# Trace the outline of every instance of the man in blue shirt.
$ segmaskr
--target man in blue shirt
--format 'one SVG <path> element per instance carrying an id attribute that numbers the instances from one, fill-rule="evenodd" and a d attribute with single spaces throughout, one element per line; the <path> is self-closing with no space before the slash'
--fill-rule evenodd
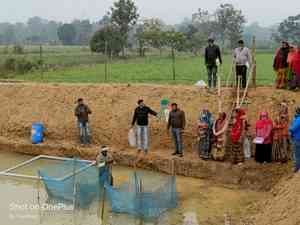
<path id="1" fill-rule="evenodd" d="M 300 169 L 300 106 L 298 107 L 297 108 L 295 114 L 294 119 L 290 126 L 289 131 L 293 142 L 294 152 L 295 168 L 295 172 L 298 172 Z"/>

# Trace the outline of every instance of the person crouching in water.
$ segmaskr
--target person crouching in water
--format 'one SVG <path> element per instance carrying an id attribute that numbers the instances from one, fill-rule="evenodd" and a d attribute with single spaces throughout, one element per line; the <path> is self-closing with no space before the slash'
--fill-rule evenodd
<path id="1" fill-rule="evenodd" d="M 233 164 L 241 164 L 243 163 L 245 158 L 243 146 L 245 133 L 246 123 L 246 114 L 244 110 L 239 108 L 238 107 L 235 111 L 232 130 L 231 131 L 231 143 L 232 143 L 230 155 L 231 160 Z"/>
<path id="2" fill-rule="evenodd" d="M 168 135 L 169 133 L 170 127 L 172 133 L 175 145 L 175 152 L 171 155 L 179 155 L 179 157 L 183 157 L 183 146 L 182 133 L 185 127 L 186 122 L 185 117 L 185 112 L 180 109 L 179 109 L 177 104 L 175 103 L 174 103 L 170 106 L 172 106 L 172 111 L 170 112 L 168 122 L 167 129 Z"/>
<path id="3" fill-rule="evenodd" d="M 225 133 L 228 126 L 228 122 L 226 113 L 224 112 L 220 113 L 218 118 L 215 122 L 213 126 L 214 148 L 218 151 L 214 153 L 217 155 L 212 154 L 214 159 L 217 160 L 224 160 L 225 152 Z M 220 157 L 220 153 L 222 154 Z"/>
<path id="4" fill-rule="evenodd" d="M 78 124 L 80 136 L 80 143 L 83 144 L 90 144 L 91 142 L 91 136 L 89 126 L 89 114 L 93 113 L 92 112 L 89 107 L 85 104 L 82 98 L 79 98 L 77 101 L 77 106 L 75 109 L 75 116 L 76 116 L 78 120 Z"/>
<path id="5" fill-rule="evenodd" d="M 143 103 L 145 102 L 141 99 L 137 101 L 138 107 L 135 109 L 133 118 L 132 123 L 132 129 L 136 123 L 137 125 L 137 138 L 138 156 L 143 149 L 145 156 L 148 152 L 149 144 L 149 126 L 148 128 L 149 122 L 149 114 L 154 115 L 152 116 L 157 116 L 157 113 Z"/>
<path id="6" fill-rule="evenodd" d="M 294 172 L 299 172 L 300 168 L 300 106 L 298 107 L 297 107 L 293 121 L 290 126 L 289 130 L 293 144 L 294 156 L 295 164 L 295 168 Z"/>
<path id="7" fill-rule="evenodd" d="M 270 120 L 267 112 L 262 112 L 259 119 L 256 123 L 256 147 L 255 158 L 256 162 L 263 163 L 271 163 L 272 161 L 272 137 L 273 123 L 271 119 Z"/>
<path id="8" fill-rule="evenodd" d="M 113 185 L 112 166 L 114 162 L 113 158 L 109 153 L 109 147 L 105 146 L 101 146 L 100 150 L 97 156 L 96 161 L 97 165 L 99 169 L 99 173 L 100 179 L 104 179 L 105 180 L 105 174 L 103 173 L 107 172 L 108 177 L 106 179 L 108 179 L 111 186 L 113 186 Z"/>
<path id="9" fill-rule="evenodd" d="M 199 153 L 199 157 L 203 159 L 204 160 L 206 160 L 210 158 L 211 147 L 212 143 L 212 134 L 213 120 L 212 113 L 205 107 L 201 113 L 198 121 L 198 129 L 199 141 L 198 145 Z"/>

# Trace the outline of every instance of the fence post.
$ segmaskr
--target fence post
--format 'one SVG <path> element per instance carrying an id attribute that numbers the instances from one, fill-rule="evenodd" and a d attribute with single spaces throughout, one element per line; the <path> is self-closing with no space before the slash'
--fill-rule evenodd
<path id="1" fill-rule="evenodd" d="M 41 43 L 40 46 L 39 52 L 40 58 L 40 67 L 41 77 L 44 82 L 44 77 L 43 62 L 43 48 Z"/>
<path id="2" fill-rule="evenodd" d="M 173 46 L 172 49 L 172 68 L 173 76 L 173 80 L 176 80 L 176 76 L 175 63 L 175 51 Z"/>
<path id="3" fill-rule="evenodd" d="M 252 85 L 255 89 L 256 85 L 256 77 L 257 73 L 256 68 L 256 38 L 257 37 L 253 36 L 252 45 L 252 65 L 253 63 L 252 68 Z"/>
<path id="4" fill-rule="evenodd" d="M 107 54 L 108 50 L 108 43 L 109 42 L 105 41 L 105 83 L 107 81 L 108 75 L 108 52 Z"/>

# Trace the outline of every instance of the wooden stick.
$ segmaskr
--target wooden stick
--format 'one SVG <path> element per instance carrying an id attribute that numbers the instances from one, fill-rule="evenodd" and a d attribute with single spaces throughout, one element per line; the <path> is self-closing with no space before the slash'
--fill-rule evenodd
<path id="1" fill-rule="evenodd" d="M 102 194 L 103 192 L 102 201 L 102 205 L 101 218 L 101 222 L 102 224 L 104 220 L 104 216 L 105 204 L 106 192 L 104 184 L 103 186 L 103 190 Z"/>
<path id="2" fill-rule="evenodd" d="M 252 45 L 252 84 L 255 89 L 256 86 L 256 38 L 257 37 L 253 36 Z"/>
<path id="3" fill-rule="evenodd" d="M 218 106 L 219 104 L 218 108 L 220 114 L 222 111 L 222 106 L 221 91 L 221 73 L 217 76 L 218 80 Z M 221 70 L 221 65 L 220 67 L 220 72 Z"/>
<path id="4" fill-rule="evenodd" d="M 238 107 L 239 106 L 240 96 L 240 88 L 241 76 L 237 75 L 238 76 L 237 79 L 237 93 L 236 106 Z"/>

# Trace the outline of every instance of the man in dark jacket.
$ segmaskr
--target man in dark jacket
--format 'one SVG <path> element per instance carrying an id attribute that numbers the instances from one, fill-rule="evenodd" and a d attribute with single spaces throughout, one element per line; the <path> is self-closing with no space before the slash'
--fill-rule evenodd
<path id="1" fill-rule="evenodd" d="M 85 106 L 83 99 L 81 98 L 80 97 L 77 101 L 77 106 L 75 109 L 75 116 L 77 117 L 78 121 L 78 125 L 80 133 L 80 143 L 83 144 L 90 144 L 91 142 L 90 132 L 89 127 L 89 114 L 91 114 L 92 113 L 90 109 L 86 104 Z"/>
<path id="2" fill-rule="evenodd" d="M 175 149 L 176 149 L 173 155 L 178 155 L 181 157 L 183 157 L 183 148 L 182 135 L 182 131 L 184 130 L 186 122 L 185 118 L 185 114 L 184 111 L 180 110 L 175 102 L 172 105 L 172 110 L 169 115 L 169 118 L 167 127 L 168 133 L 170 129 L 170 127 L 174 139 L 175 145 Z"/>
<path id="3" fill-rule="evenodd" d="M 208 46 L 205 50 L 205 63 L 207 68 L 208 78 L 208 86 L 211 90 L 211 88 L 216 88 L 217 84 L 217 74 L 218 66 L 217 59 L 221 65 L 222 64 L 222 60 L 221 53 L 219 46 L 215 45 L 214 43 L 214 39 L 210 38 L 208 40 Z"/>
<path id="4" fill-rule="evenodd" d="M 142 149 L 146 155 L 147 154 L 149 145 L 149 130 L 148 126 L 149 124 L 149 120 L 148 115 L 150 114 L 157 117 L 157 113 L 147 106 L 145 105 L 143 100 L 142 99 L 138 101 L 138 106 L 135 110 L 132 123 L 132 128 L 136 123 L 137 125 L 137 141 L 138 153 L 140 153 Z"/>

